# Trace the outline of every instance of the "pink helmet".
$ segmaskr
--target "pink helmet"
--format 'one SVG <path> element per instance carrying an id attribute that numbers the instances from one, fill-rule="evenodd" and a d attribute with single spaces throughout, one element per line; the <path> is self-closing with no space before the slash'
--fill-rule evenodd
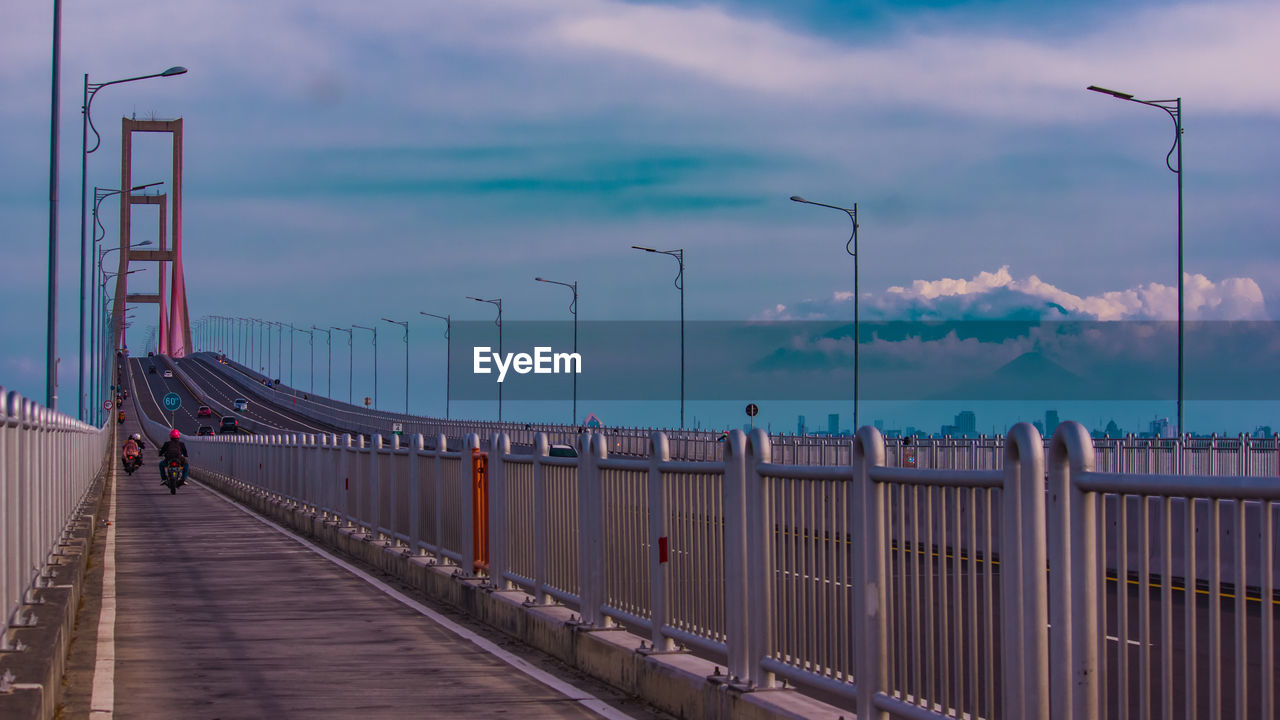
<path id="1" fill-rule="evenodd" d="M 175 428 L 170 431 L 169 436 L 172 439 L 178 439 L 181 435 L 179 431 Z"/>

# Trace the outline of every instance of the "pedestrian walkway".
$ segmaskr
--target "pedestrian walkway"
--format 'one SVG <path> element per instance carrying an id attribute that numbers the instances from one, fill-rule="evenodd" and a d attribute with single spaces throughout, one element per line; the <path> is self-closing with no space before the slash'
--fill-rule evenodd
<path id="1" fill-rule="evenodd" d="M 103 587 L 104 607 L 115 597 L 115 622 L 96 631 L 97 655 L 92 717 L 146 718 L 501 717 L 540 718 L 655 717 L 654 712 L 600 689 L 582 690 L 545 674 L 546 661 L 509 655 L 488 640 L 473 641 L 446 616 L 442 623 L 394 597 L 394 589 L 378 587 L 193 481 L 173 495 L 160 482 L 155 447 L 148 446 L 145 466 L 131 476 L 118 472 L 114 489 L 114 543 L 107 541 Z M 97 618 L 81 618 L 80 627 L 98 627 Z"/>

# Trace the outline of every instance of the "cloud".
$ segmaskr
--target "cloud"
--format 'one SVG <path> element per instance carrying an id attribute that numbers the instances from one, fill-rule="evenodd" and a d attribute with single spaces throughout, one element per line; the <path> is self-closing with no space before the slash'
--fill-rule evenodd
<path id="1" fill-rule="evenodd" d="M 1177 287 L 1155 283 L 1089 296 L 1079 296 L 1044 281 L 1034 274 L 1023 279 L 1014 278 L 1006 265 L 993 272 L 982 271 L 971 279 L 947 278 L 914 281 L 910 287 L 891 286 L 882 294 L 863 293 L 860 318 L 864 320 L 1083 320 L 1106 321 L 1133 320 L 1175 320 L 1177 316 Z M 1214 282 L 1202 274 L 1187 274 L 1184 283 L 1186 319 L 1190 321 L 1204 320 L 1255 321 L 1269 319 L 1261 289 L 1253 278 L 1233 277 Z M 780 303 L 757 314 L 754 320 L 817 320 L 849 317 L 852 313 L 852 293 L 839 290 L 826 299 L 809 299 L 790 305 Z"/>
<path id="2" fill-rule="evenodd" d="M 1274 41 L 1272 29 L 1280 25 L 1280 7 L 1273 3 L 1191 4 L 1145 9 L 1114 15 L 1111 22 L 1075 36 L 1031 41 L 992 31 L 917 32 L 905 27 L 877 47 L 852 47 L 788 30 L 768 21 L 736 16 L 716 6 L 671 7 L 602 2 L 586 5 L 552 23 L 555 43 L 651 62 L 725 86 L 795 98 L 856 98 L 859 104 L 894 102 L 930 106 L 982 116 L 1064 119 L 1061 108 L 1050 99 L 1060 91 L 1078 93 L 1093 82 L 1158 93 L 1176 90 L 1224 113 L 1280 112 L 1280 94 L 1265 68 L 1280 66 L 1280 47 Z"/>

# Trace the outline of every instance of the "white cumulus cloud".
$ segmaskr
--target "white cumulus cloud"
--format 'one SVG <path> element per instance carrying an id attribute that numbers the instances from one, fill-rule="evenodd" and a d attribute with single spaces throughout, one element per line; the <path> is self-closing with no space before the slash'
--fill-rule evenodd
<path id="1" fill-rule="evenodd" d="M 860 314 L 864 320 L 985 320 L 1017 319 L 1118 321 L 1123 320 L 1174 320 L 1177 316 L 1177 287 L 1154 282 L 1131 288 L 1087 296 L 1076 295 L 1032 275 L 1016 279 L 1005 265 L 993 272 L 983 271 L 971 278 L 916 279 L 909 287 L 894 286 L 881 293 L 863 293 Z M 1269 320 L 1262 291 L 1255 279 L 1244 277 L 1225 278 L 1216 282 L 1203 275 L 1189 273 L 1184 276 L 1185 310 L 1187 320 Z M 852 292 L 836 290 L 828 298 L 808 299 L 788 305 L 780 303 L 757 314 L 755 320 L 816 320 L 848 317 L 851 313 Z"/>

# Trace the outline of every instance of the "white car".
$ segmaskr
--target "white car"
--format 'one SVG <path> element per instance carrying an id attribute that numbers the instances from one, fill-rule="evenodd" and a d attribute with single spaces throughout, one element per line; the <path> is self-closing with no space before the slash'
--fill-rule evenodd
<path id="1" fill-rule="evenodd" d="M 173 378 L 173 374 L 172 370 L 166 369 L 163 373 L 163 377 L 166 378 Z"/>
<path id="2" fill-rule="evenodd" d="M 242 398 L 238 398 L 233 400 L 233 409 L 239 412 L 243 412 L 247 410 L 247 400 Z"/>

